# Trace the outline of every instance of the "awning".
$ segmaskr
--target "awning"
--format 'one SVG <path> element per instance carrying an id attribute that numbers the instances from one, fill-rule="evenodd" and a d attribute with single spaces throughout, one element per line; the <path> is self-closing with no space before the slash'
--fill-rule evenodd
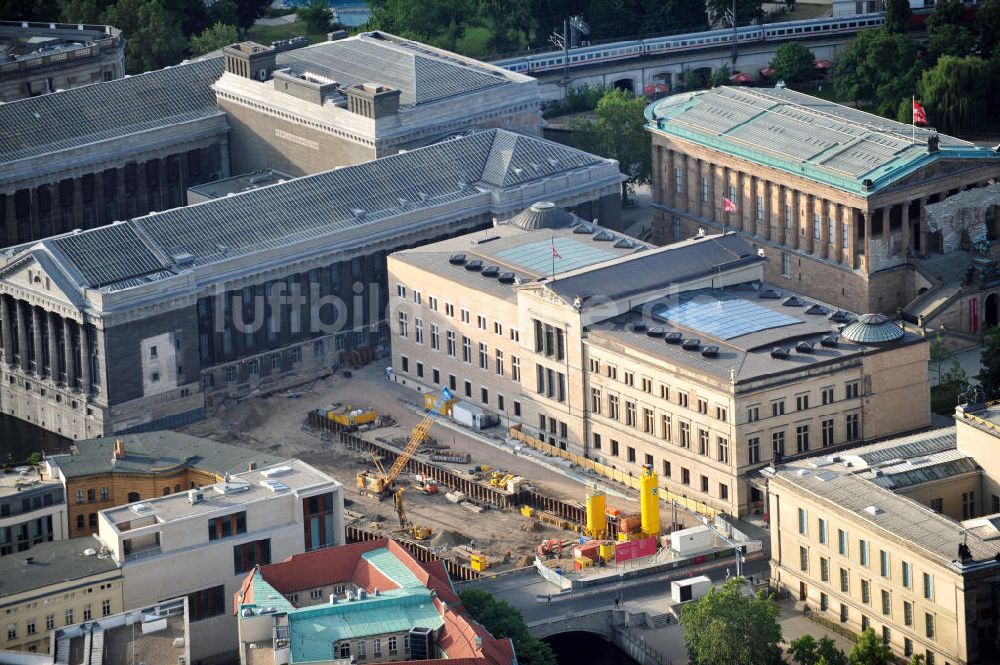
<path id="1" fill-rule="evenodd" d="M 738 72 L 730 77 L 730 81 L 734 83 L 743 84 L 751 83 L 754 79 L 749 74 Z"/>
<path id="2" fill-rule="evenodd" d="M 774 75 L 777 71 L 772 67 L 767 67 L 759 70 L 760 75 L 764 77 L 770 77 Z"/>
<path id="3" fill-rule="evenodd" d="M 815 68 L 823 70 L 831 68 L 832 64 L 829 60 L 822 59 L 815 61 Z"/>

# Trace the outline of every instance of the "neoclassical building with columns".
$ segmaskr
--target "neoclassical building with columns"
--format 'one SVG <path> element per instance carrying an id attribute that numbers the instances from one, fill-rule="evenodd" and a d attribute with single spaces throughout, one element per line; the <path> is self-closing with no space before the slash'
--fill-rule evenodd
<path id="1" fill-rule="evenodd" d="M 668 243 L 696 234 L 699 228 L 737 231 L 767 254 L 766 280 L 848 309 L 894 314 L 919 300 L 921 294 L 938 286 L 933 277 L 923 275 L 919 265 L 945 254 L 947 230 L 927 223 L 927 207 L 967 190 L 988 185 L 1000 174 L 1000 153 L 925 128 L 916 128 L 786 89 L 720 87 L 710 90 L 678 94 L 656 102 L 647 107 L 647 129 L 652 133 L 654 180 L 654 242 Z M 978 239 L 965 230 L 963 243 L 967 246 Z"/>

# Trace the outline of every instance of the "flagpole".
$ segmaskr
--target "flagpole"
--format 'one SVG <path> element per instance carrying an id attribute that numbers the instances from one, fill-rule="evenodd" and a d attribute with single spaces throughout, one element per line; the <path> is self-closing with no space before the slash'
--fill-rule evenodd
<path id="1" fill-rule="evenodd" d="M 555 261 L 556 253 L 554 243 L 554 233 L 551 237 L 551 250 L 552 248 L 551 255 L 551 280 L 555 281 L 554 280 L 555 265 Z"/>
<path id="2" fill-rule="evenodd" d="M 915 108 L 916 110 L 915 101 L 915 94 L 911 98 L 911 145 L 915 144 Z"/>

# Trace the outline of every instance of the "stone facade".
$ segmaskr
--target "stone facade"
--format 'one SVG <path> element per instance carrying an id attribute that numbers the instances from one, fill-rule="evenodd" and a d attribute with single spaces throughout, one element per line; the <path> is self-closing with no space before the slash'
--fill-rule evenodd
<path id="1" fill-rule="evenodd" d="M 124 77 L 124 52 L 126 40 L 119 29 L 109 26 L 31 22 L 0 20 L 0 39 L 6 59 L 0 61 L 0 102 L 7 102 Z"/>

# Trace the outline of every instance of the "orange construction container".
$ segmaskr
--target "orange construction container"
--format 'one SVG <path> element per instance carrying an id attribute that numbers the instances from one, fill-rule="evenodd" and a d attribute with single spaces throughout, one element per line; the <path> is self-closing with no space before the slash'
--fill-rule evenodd
<path id="1" fill-rule="evenodd" d="M 621 510 L 617 508 L 610 507 L 606 507 L 605 512 L 606 515 L 613 518 L 617 518 L 621 516 Z"/>

